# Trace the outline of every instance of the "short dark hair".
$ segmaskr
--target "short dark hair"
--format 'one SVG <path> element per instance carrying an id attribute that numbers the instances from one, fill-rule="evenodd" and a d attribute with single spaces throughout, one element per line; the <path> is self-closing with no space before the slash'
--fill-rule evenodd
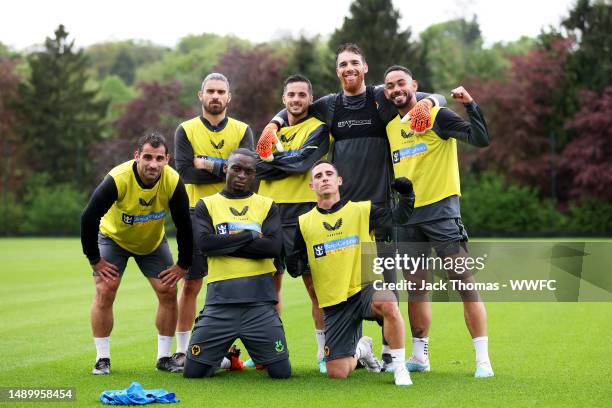
<path id="1" fill-rule="evenodd" d="M 246 148 L 237 148 L 231 152 L 228 158 L 228 162 L 232 156 L 239 155 L 243 155 L 252 158 L 256 160 L 259 156 L 254 152 L 253 151 Z"/>
<path id="2" fill-rule="evenodd" d="M 143 136 L 138 139 L 137 145 L 138 153 L 142 153 L 143 148 L 145 144 L 150 144 L 153 148 L 157 148 L 163 145 L 165 149 L 165 154 L 168 154 L 168 148 L 166 140 L 163 135 L 157 132 L 153 132 Z"/>
<path id="3" fill-rule="evenodd" d="M 399 65 L 393 65 L 386 69 L 384 73 L 383 78 L 383 84 L 385 80 L 387 75 L 391 72 L 396 71 L 400 71 L 404 72 L 409 75 L 412 79 L 415 79 L 413 74 L 411 70 L 403 66 Z"/>
<path id="4" fill-rule="evenodd" d="M 229 92 L 230 90 L 230 84 L 228 78 L 224 75 L 220 73 L 214 72 L 207 75 L 202 82 L 201 86 L 201 90 L 203 91 L 207 82 L 210 80 L 217 80 L 225 82 Z"/>
<path id="5" fill-rule="evenodd" d="M 366 58 L 365 54 L 361 48 L 356 44 L 352 43 L 344 43 L 339 46 L 336 51 L 336 66 L 338 61 L 338 57 L 341 53 L 346 51 L 354 53 L 360 55 L 363 63 L 366 63 Z"/>
<path id="6" fill-rule="evenodd" d="M 312 166 L 310 170 L 311 174 L 311 178 L 312 177 L 312 173 L 314 168 L 322 164 L 328 164 L 332 166 L 336 172 L 337 175 L 340 176 L 339 172 L 335 164 L 328 160 L 322 159 L 317 161 L 312 165 Z"/>
<path id="7" fill-rule="evenodd" d="M 312 85 L 309 79 L 303 75 L 299 74 L 293 74 L 295 75 L 291 75 L 285 79 L 283 86 L 283 93 L 287 92 L 286 91 L 287 85 L 291 83 L 302 82 L 307 84 L 309 93 L 311 95 L 313 94 L 313 90 Z"/>

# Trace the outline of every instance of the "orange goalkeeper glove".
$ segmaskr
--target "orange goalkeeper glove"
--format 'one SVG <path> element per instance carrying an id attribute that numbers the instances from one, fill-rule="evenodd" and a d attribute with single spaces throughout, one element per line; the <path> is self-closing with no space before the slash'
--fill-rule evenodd
<path id="1" fill-rule="evenodd" d="M 274 123 L 269 123 L 264 129 L 257 143 L 256 149 L 256 153 L 260 156 L 263 161 L 269 162 L 273 160 L 273 156 L 272 149 L 275 144 L 277 151 L 282 152 L 284 149 L 281 142 L 279 140 L 276 135 L 277 129 L 277 125 Z"/>
<path id="2" fill-rule="evenodd" d="M 432 123 L 430 109 L 430 105 L 431 101 L 423 99 L 416 104 L 401 121 L 405 123 L 410 120 L 409 128 L 417 134 L 423 133 L 432 128 Z"/>

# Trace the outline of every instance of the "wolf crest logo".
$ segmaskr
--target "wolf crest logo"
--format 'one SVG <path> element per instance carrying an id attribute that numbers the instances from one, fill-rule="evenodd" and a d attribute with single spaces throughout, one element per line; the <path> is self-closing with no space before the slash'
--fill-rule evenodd
<path id="1" fill-rule="evenodd" d="M 152 197 L 148 202 L 142 198 L 139 198 L 139 203 L 143 206 L 151 206 L 154 198 L 156 197 Z"/>
<path id="2" fill-rule="evenodd" d="M 293 135 L 288 137 L 285 135 L 281 135 L 280 140 L 284 143 L 288 143 L 292 142 L 295 138 L 297 134 L 295 134 Z"/>
<path id="3" fill-rule="evenodd" d="M 329 231 L 333 231 L 337 230 L 341 227 L 343 222 L 341 217 L 335 222 L 334 226 L 332 226 L 328 223 L 324 221 L 323 224 L 324 228 Z"/>
<path id="4" fill-rule="evenodd" d="M 130 215 L 123 213 L 122 216 L 122 220 L 125 224 L 132 225 L 133 225 L 134 217 Z"/>
<path id="5" fill-rule="evenodd" d="M 281 353 L 283 352 L 285 348 L 281 340 L 277 340 L 275 343 L 275 348 L 276 352 Z"/>
<path id="6" fill-rule="evenodd" d="M 248 212 L 249 206 L 246 206 L 240 211 L 232 207 L 229 207 L 231 213 L 235 216 L 244 216 Z"/>
<path id="7" fill-rule="evenodd" d="M 224 144 L 224 140 L 223 139 L 217 144 L 215 144 L 211 139 L 210 142 L 214 149 L 219 150 L 223 148 Z"/>
<path id="8" fill-rule="evenodd" d="M 399 151 L 394 151 L 393 154 L 393 163 L 399 163 L 400 161 L 400 156 Z"/>
<path id="9" fill-rule="evenodd" d="M 216 225 L 217 234 L 220 235 L 224 235 L 228 234 L 228 227 L 227 223 L 224 223 Z"/>

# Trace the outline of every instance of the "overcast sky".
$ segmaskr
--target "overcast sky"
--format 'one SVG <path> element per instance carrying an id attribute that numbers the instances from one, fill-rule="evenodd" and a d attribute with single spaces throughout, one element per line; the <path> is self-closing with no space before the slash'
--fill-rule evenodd
<path id="1" fill-rule="evenodd" d="M 16 49 L 21 49 L 44 41 L 45 36 L 52 36 L 54 29 L 62 22 L 80 47 L 111 40 L 144 39 L 161 45 L 174 46 L 184 35 L 211 32 L 221 35 L 232 34 L 256 42 L 263 42 L 290 34 L 295 36 L 302 32 L 310 36 L 317 34 L 328 35 L 341 25 L 348 12 L 352 0 L 306 0 L 301 2 L 276 0 L 243 1 L 233 0 L 175 0 L 160 2 L 137 0 L 108 0 L 97 2 L 82 0 L 18 0 L 3 3 L 0 15 L 0 42 Z M 562 17 L 566 15 L 576 0 L 392 0 L 402 15 L 401 28 L 411 27 L 414 34 L 419 33 L 431 24 L 459 17 L 477 15 L 486 45 L 499 41 L 514 41 L 523 35 L 535 37 L 543 26 L 558 26 Z"/>

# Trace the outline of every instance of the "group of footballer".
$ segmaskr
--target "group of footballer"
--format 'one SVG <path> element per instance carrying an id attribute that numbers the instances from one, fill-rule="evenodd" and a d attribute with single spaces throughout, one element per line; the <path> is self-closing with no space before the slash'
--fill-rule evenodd
<path id="1" fill-rule="evenodd" d="M 431 324 L 431 307 L 427 291 L 413 291 L 407 299 L 412 341 L 412 356 L 405 360 L 405 330 L 396 292 L 375 289 L 362 270 L 363 245 L 375 245 L 380 255 L 391 255 L 399 250 L 418 257 L 433 250 L 441 258 L 466 256 L 468 236 L 460 218 L 460 187 L 456 140 L 482 148 L 491 143 L 483 113 L 463 86 L 452 90 L 451 97 L 465 106 L 468 122 L 446 107 L 445 97 L 418 92 L 412 71 L 396 64 L 385 71 L 382 86 L 365 86 L 367 65 L 364 53 L 356 44 L 341 44 L 336 53 L 336 71 L 343 91 L 314 100 L 311 82 L 300 74 L 285 79 L 282 98 L 285 108 L 270 121 L 255 144 L 250 126 L 226 115 L 232 96 L 228 79 L 218 72 L 207 75 L 198 93 L 203 114 L 180 124 L 175 132 L 175 170 L 168 166 L 168 147 L 162 134 L 154 133 L 140 137 L 134 159 L 114 167 L 96 189 L 82 215 L 81 241 L 92 268 L 96 291 L 90 319 L 97 353 L 93 374 L 110 374 L 110 336 L 113 325 L 113 304 L 128 258 L 133 257 L 159 298 L 156 321 L 158 332 L 157 369 L 181 373 L 187 378 L 210 377 L 219 369 L 237 369 L 251 366 L 266 370 L 271 378 L 291 377 L 289 353 L 281 318 L 281 292 L 283 272 L 302 279 L 312 304 L 319 371 L 333 378 L 345 378 L 360 365 L 371 372 L 391 371 L 397 386 L 412 385 L 410 372 L 430 371 L 428 330 Z M 494 376 L 488 353 L 486 310 L 476 291 L 461 291 L 465 320 L 476 351 L 475 378 Z M 382 363 L 373 352 L 372 338 L 362 335 L 362 320 L 377 321 L 382 327 Z M 178 260 L 174 263 L 165 237 L 164 224 L 169 211 L 177 230 Z M 196 303 L 205 276 L 208 280 L 204 308 L 196 315 Z M 244 364 L 234 342 L 240 338 L 251 358 Z M 385 270 L 385 281 L 396 280 L 396 270 Z M 474 278 L 468 273 L 452 277 L 468 281 Z M 394 246 L 390 242 L 419 244 Z M 418 271 L 416 276 L 427 276 L 428 271 Z M 171 352 L 176 333 L 176 352 Z M 182 279 L 180 294 L 176 284 Z"/>

